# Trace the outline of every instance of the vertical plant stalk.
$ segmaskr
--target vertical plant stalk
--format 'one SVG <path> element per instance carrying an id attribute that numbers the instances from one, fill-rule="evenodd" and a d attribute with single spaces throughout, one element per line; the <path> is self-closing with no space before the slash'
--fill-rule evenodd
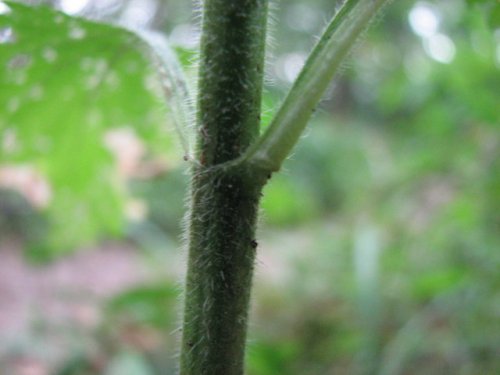
<path id="1" fill-rule="evenodd" d="M 186 279 L 180 375 L 242 375 L 244 370 L 244 356 L 251 285 L 256 246 L 255 231 L 259 197 L 266 180 L 265 173 L 242 164 L 231 166 L 231 161 L 239 158 L 244 150 L 257 138 L 259 129 L 267 12 L 267 0 L 205 0 L 203 6 L 203 20 L 197 107 L 197 139 L 196 160 L 192 173 L 188 244 L 188 269 Z"/>

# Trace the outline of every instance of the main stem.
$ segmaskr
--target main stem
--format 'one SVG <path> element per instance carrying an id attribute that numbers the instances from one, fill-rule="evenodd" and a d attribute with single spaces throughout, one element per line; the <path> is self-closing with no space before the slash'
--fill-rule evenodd
<path id="1" fill-rule="evenodd" d="M 238 158 L 257 137 L 259 130 L 265 36 L 267 17 L 267 0 L 205 0 L 203 6 L 203 19 L 197 109 L 197 161 L 192 171 L 191 194 L 188 241 L 189 253 L 185 292 L 185 300 L 180 375 L 241 375 L 244 371 L 244 356 L 251 285 L 256 246 L 255 231 L 259 197 L 266 180 L 266 173 L 245 164 L 227 163 Z"/>

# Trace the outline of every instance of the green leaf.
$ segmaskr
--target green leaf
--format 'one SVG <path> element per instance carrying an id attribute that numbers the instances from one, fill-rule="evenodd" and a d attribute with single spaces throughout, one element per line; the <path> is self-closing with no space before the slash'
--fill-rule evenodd
<path id="1" fill-rule="evenodd" d="M 176 320 L 176 311 L 175 307 L 179 293 L 175 286 L 163 283 L 159 284 L 147 285 L 138 286 L 114 297 L 107 302 L 106 307 L 107 314 L 110 320 L 115 322 L 122 315 L 137 322 L 154 326 L 160 329 L 173 325 Z"/>
<path id="2" fill-rule="evenodd" d="M 467 0 L 468 6 L 477 6 L 482 8 L 486 19 L 490 28 L 494 30 L 500 27 L 500 1 L 496 0 Z"/>
<path id="3" fill-rule="evenodd" d="M 497 1 L 491 8 L 488 13 L 488 22 L 489 26 L 493 29 L 496 29 L 500 27 L 500 2 Z"/>
<path id="4" fill-rule="evenodd" d="M 497 0 L 467 0 L 467 2 L 469 5 L 480 4 L 493 4 L 497 3 Z"/>
<path id="5" fill-rule="evenodd" d="M 165 98 L 170 105 L 171 114 L 184 151 L 187 157 L 194 151 L 190 149 L 194 142 L 193 138 L 194 132 L 190 132 L 190 127 L 194 124 L 193 117 L 195 112 L 192 95 L 183 74 L 182 68 L 174 50 L 170 46 L 163 34 L 142 30 L 136 32 L 150 47 L 153 53 L 154 59 L 157 63 L 163 91 Z"/>
<path id="6" fill-rule="evenodd" d="M 11 142 L 0 149 L 0 165 L 29 163 L 47 179 L 52 189 L 52 200 L 45 212 L 52 226 L 46 238 L 33 244 L 34 248 L 50 256 L 67 249 L 90 242 L 100 237 L 120 236 L 124 229 L 124 198 L 126 194 L 122 179 L 116 173 L 115 162 L 105 143 L 106 134 L 113 129 L 127 129 L 156 151 L 167 152 L 172 150 L 171 138 L 166 128 L 166 112 L 161 84 L 150 61 L 151 48 L 132 32 L 116 27 L 71 17 L 47 7 L 30 7 L 15 3 L 7 2 L 0 13 L 0 132 L 3 137 L 10 133 Z M 175 76 L 171 81 L 182 82 L 181 78 Z M 163 75 L 172 74 L 172 68 Z"/>
<path id="7" fill-rule="evenodd" d="M 136 353 L 130 352 L 123 352 L 116 356 L 111 362 L 108 366 L 105 372 L 105 375 L 154 375 L 150 367 L 142 356 Z"/>

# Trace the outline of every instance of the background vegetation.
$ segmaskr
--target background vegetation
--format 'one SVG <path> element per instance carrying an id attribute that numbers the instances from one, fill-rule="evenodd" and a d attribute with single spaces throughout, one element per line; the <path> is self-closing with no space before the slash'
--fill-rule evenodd
<path id="1" fill-rule="evenodd" d="M 393 3 L 350 57 L 294 154 L 265 190 L 248 357 L 249 375 L 296 374 L 494 374 L 500 372 L 500 253 L 499 90 L 500 41 L 498 4 L 456 0 L 419 2 L 403 0 Z M 179 283 L 183 267 L 180 240 L 186 183 L 184 155 L 172 131 L 173 125 L 147 59 L 140 49 L 125 48 L 133 36 L 113 35 L 92 24 L 72 24 L 70 19 L 48 20 L 52 13 L 16 19 L 17 26 L 32 21 L 33 28 L 22 35 L 6 21 L 8 14 L 0 5 L 0 129 L 2 136 L 0 154 L 0 249 L 3 259 L 0 272 L 0 366 L 8 374 L 174 374 Z M 264 127 L 334 8 L 330 1 L 275 1 L 265 100 Z M 165 32 L 180 56 L 187 76 L 194 81 L 197 22 L 191 3 L 180 1 L 55 1 L 63 12 Z M 49 27 L 54 22 L 66 22 L 72 42 L 58 46 L 58 33 Z M 48 44 L 42 49 L 20 47 L 23 40 L 41 40 Z M 43 64 L 54 66 L 48 74 Z"/>

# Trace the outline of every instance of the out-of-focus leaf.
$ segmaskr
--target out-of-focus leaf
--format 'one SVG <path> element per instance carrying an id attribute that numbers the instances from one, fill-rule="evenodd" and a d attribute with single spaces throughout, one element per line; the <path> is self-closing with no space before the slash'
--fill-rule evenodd
<path id="1" fill-rule="evenodd" d="M 158 62 L 158 69 L 164 95 L 170 105 L 170 109 L 184 152 L 189 156 L 192 152 L 189 147 L 194 144 L 194 139 L 191 139 L 194 133 L 189 130 L 193 123 L 192 118 L 195 112 L 192 98 L 186 81 L 183 76 L 181 64 L 170 45 L 163 34 L 142 30 L 137 32 L 146 43 L 148 43 L 154 53 L 153 58 Z"/>
<path id="2" fill-rule="evenodd" d="M 295 343 L 274 343 L 271 345 L 267 343 L 260 342 L 253 345 L 249 348 L 249 368 L 251 374 L 260 375 L 266 375 L 287 373 L 288 368 L 287 364 L 297 355 L 297 349 Z"/>
<path id="3" fill-rule="evenodd" d="M 308 219 L 314 216 L 316 208 L 314 205 L 314 201 L 309 192 L 301 186 L 294 185 L 288 180 L 280 176 L 276 176 L 275 181 L 266 188 L 262 204 L 266 221 L 271 224 L 280 225 L 295 224 Z"/>
<path id="4" fill-rule="evenodd" d="M 467 0 L 467 3 L 472 6 L 478 5 L 482 7 L 488 21 L 489 26 L 493 29 L 500 27 L 500 2 L 497 0 Z"/>
<path id="5" fill-rule="evenodd" d="M 143 41 L 131 32 L 112 26 L 71 17 L 47 7 L 30 7 L 15 3 L 4 2 L 0 17 L 0 135 L 10 133 L 13 140 L 8 147 L 0 147 L 0 164 L 31 163 L 49 182 L 53 190 L 52 199 L 46 213 L 52 227 L 46 239 L 34 247 L 49 256 L 100 237 L 121 235 L 124 227 L 123 204 L 124 191 L 122 182 L 115 172 L 114 161 L 105 145 L 105 135 L 110 129 L 129 128 L 156 151 L 172 151 L 171 136 L 167 131 L 166 110 L 163 104 L 161 86 L 153 70 L 148 56 L 151 51 Z"/>
<path id="6" fill-rule="evenodd" d="M 86 375 L 92 372 L 91 365 L 88 359 L 80 355 L 76 355 L 63 364 L 61 369 L 59 369 L 54 375 Z"/>
<path id="7" fill-rule="evenodd" d="M 166 327 L 174 322 L 176 313 L 174 306 L 179 293 L 176 288 L 170 285 L 165 285 L 147 285 L 130 290 L 110 300 L 107 305 L 107 311 L 110 317 L 114 319 L 120 315 L 125 315 L 135 321 L 145 324 L 161 327 Z"/>
<path id="8" fill-rule="evenodd" d="M 460 286 L 464 278 L 463 270 L 459 269 L 450 269 L 441 269 L 437 271 L 431 272 L 420 277 L 414 284 L 414 293 L 420 298 L 425 299 L 432 298 L 440 294 L 448 292 Z"/>
<path id="9" fill-rule="evenodd" d="M 42 233 L 47 230 L 43 217 L 30 206 L 29 202 L 17 192 L 0 188 L 0 237 L 4 236 L 6 237 L 10 234 L 14 233 L 28 240 L 37 238 Z"/>
<path id="10" fill-rule="evenodd" d="M 120 354 L 112 360 L 105 372 L 105 375 L 154 375 L 150 367 L 146 362 L 143 357 L 136 353 L 129 352 L 125 352 Z"/>
<path id="11" fill-rule="evenodd" d="M 493 6 L 489 12 L 488 17 L 489 24 L 491 28 L 495 29 L 499 27 L 500 27 L 500 2 L 497 1 L 494 6 Z"/>
<path id="12" fill-rule="evenodd" d="M 494 2 L 496 0 L 467 0 L 467 2 L 469 5 L 478 4 L 482 4 L 490 2 Z"/>

